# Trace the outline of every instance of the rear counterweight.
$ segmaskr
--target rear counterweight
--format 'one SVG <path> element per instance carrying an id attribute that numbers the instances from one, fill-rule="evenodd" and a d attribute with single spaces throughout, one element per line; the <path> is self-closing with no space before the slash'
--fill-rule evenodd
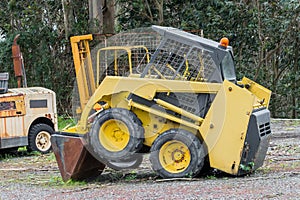
<path id="1" fill-rule="evenodd" d="M 268 149 L 269 143 L 271 137 L 270 118 L 270 111 L 267 109 L 260 109 L 254 111 L 251 116 L 249 122 L 246 138 L 244 144 L 238 175 L 246 174 L 253 171 L 262 166 Z"/>

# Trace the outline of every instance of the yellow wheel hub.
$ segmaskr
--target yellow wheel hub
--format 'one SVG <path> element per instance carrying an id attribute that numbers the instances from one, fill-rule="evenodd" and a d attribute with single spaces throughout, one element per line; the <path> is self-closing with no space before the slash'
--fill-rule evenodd
<path id="1" fill-rule="evenodd" d="M 183 143 L 179 141 L 173 140 L 174 141 L 169 141 L 164 144 L 161 148 L 159 152 L 159 160 L 163 168 L 167 171 L 171 173 L 179 173 L 184 171 L 189 165 L 191 161 L 190 151 L 189 150 L 187 146 Z"/>
<path id="2" fill-rule="evenodd" d="M 102 123 L 104 124 L 100 127 L 99 136 L 100 142 L 103 147 L 107 150 L 112 152 L 116 152 L 121 151 L 126 147 L 130 139 L 130 134 L 128 129 L 126 125 L 121 121 L 113 119 L 112 119 Z"/>

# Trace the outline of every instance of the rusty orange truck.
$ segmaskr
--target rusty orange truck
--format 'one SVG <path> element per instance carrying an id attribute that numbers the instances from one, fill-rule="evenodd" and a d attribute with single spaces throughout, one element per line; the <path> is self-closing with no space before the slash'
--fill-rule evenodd
<path id="1" fill-rule="evenodd" d="M 50 139 L 52 134 L 57 130 L 57 119 L 56 94 L 52 90 L 41 87 L 27 87 L 23 61 L 19 46 L 17 44 L 17 40 L 19 36 L 16 36 L 12 47 L 15 75 L 18 81 L 18 88 L 9 88 L 9 72 L 0 72 L 0 152 L 4 150 L 15 150 L 26 145 L 28 151 L 38 151 L 44 153 L 50 152 L 51 147 L 51 143 Z"/>

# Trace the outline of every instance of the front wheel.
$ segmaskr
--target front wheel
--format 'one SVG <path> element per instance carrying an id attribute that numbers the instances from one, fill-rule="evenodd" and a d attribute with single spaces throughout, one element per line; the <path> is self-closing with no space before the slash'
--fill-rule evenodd
<path id="1" fill-rule="evenodd" d="M 94 152 L 99 159 L 105 163 L 111 160 L 127 160 L 136 154 L 143 146 L 144 130 L 142 126 L 141 122 L 134 113 L 126 109 L 120 108 L 112 108 L 102 112 L 95 120 L 91 129 L 87 136 L 88 147 Z"/>
<path id="2" fill-rule="evenodd" d="M 50 126 L 46 124 L 34 124 L 30 129 L 28 137 L 28 144 L 29 142 L 28 149 L 30 151 L 38 151 L 42 153 L 48 153 L 51 149 L 51 140 L 50 142 L 51 136 L 54 132 L 53 128 Z"/>
<path id="3" fill-rule="evenodd" d="M 151 148 L 150 161 L 153 169 L 160 177 L 165 178 L 173 178 L 190 177 L 194 177 L 199 174 L 204 164 L 205 151 L 203 145 L 197 137 L 191 133 L 185 130 L 181 129 L 170 129 L 157 137 L 153 144 Z"/>

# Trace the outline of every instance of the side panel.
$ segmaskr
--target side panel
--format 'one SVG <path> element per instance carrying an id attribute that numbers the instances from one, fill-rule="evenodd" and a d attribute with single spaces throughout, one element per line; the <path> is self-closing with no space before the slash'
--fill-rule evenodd
<path id="1" fill-rule="evenodd" d="M 230 174 L 237 174 L 239 167 L 242 152 L 247 131 L 248 124 L 252 109 L 254 97 L 250 92 L 243 88 L 241 88 L 228 81 L 225 81 L 221 89 L 218 93 L 210 108 L 204 121 L 199 130 L 208 148 L 209 159 L 211 167 L 215 168 Z"/>
<path id="2" fill-rule="evenodd" d="M 29 145 L 28 144 L 28 140 L 27 137 L 15 137 L 11 138 L 1 138 L 0 141 L 0 149 L 16 147 Z"/>
<path id="3" fill-rule="evenodd" d="M 0 148 L 7 148 L 19 146 L 27 145 L 28 143 L 25 130 L 24 120 L 24 116 L 26 113 L 25 108 L 24 97 L 23 95 L 7 94 L 5 95 L 0 97 Z"/>
<path id="4" fill-rule="evenodd" d="M 57 118 L 56 109 L 55 94 L 53 93 L 39 93 L 35 94 L 27 94 L 25 98 L 26 109 L 26 113 L 25 120 L 24 119 L 26 133 L 28 133 L 30 127 L 34 120 L 38 118 L 45 118 L 45 117 L 51 120 L 54 124 L 55 129 L 57 130 Z"/>
<path id="5" fill-rule="evenodd" d="M 0 129 L 1 130 L 0 135 L 1 138 L 8 138 L 24 136 L 26 135 L 24 132 L 24 117 L 22 116 L 18 117 L 16 117 L 0 118 L 0 124 L 2 125 Z"/>

